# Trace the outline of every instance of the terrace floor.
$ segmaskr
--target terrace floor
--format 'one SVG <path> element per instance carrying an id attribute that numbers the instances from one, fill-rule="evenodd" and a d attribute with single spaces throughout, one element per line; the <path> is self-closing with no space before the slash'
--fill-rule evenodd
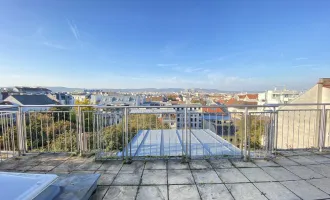
<path id="1" fill-rule="evenodd" d="M 194 160 L 188 163 L 173 160 L 165 161 L 134 161 L 130 164 L 122 164 L 122 161 L 108 161 L 96 162 L 93 157 L 88 158 L 80 157 L 71 157 L 65 154 L 33 154 L 18 158 L 5 161 L 0 163 L 0 171 L 32 173 L 52 173 L 60 175 L 72 173 L 101 173 L 97 190 L 92 199 L 132 200 L 161 199 L 191 199 L 237 199 L 241 200 L 248 199 L 256 200 L 261 199 L 330 199 L 330 153 L 305 152 L 303 156 L 294 152 L 285 152 L 273 160 L 255 160 L 251 162 L 244 162 L 240 160 L 223 159 L 219 160 Z"/>

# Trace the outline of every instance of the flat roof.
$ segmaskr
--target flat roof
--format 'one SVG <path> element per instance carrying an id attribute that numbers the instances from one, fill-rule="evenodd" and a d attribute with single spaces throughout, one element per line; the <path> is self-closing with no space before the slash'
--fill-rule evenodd
<path id="1" fill-rule="evenodd" d="M 186 155 L 186 138 L 184 130 L 167 129 L 165 130 L 140 130 L 134 137 L 128 145 L 128 155 L 131 155 L 132 157 L 147 156 L 179 156 Z M 190 133 L 188 129 L 188 134 L 191 134 L 191 157 L 218 155 L 241 156 L 241 150 L 232 144 L 208 129 L 193 129 Z M 126 155 L 126 147 L 123 152 L 119 152 L 117 156 Z"/>

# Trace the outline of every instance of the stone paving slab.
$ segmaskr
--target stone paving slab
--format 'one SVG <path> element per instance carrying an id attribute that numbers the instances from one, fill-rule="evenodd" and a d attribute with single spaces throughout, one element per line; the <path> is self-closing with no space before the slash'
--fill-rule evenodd
<path id="1" fill-rule="evenodd" d="M 91 200 L 102 200 L 109 188 L 109 186 L 98 186 L 94 194 L 92 195 Z"/>
<path id="2" fill-rule="evenodd" d="M 212 166 L 205 160 L 191 160 L 193 161 L 189 162 L 190 169 L 194 170 L 195 168 L 195 170 L 198 169 L 212 169 Z"/>
<path id="3" fill-rule="evenodd" d="M 167 186 L 165 185 L 159 185 L 157 186 L 140 186 L 140 188 L 139 188 L 136 200 L 168 200 L 168 193 Z"/>
<path id="4" fill-rule="evenodd" d="M 216 171 L 221 180 L 225 183 L 234 183 L 249 182 L 249 181 L 238 169 L 234 168 L 230 169 L 216 169 Z"/>
<path id="5" fill-rule="evenodd" d="M 280 181 L 298 180 L 302 179 L 286 169 L 282 167 L 263 167 L 262 169 L 268 174 L 274 178 L 275 180 Z"/>
<path id="6" fill-rule="evenodd" d="M 176 161 L 168 161 L 168 169 L 170 170 L 174 169 L 175 170 L 179 169 L 183 170 L 181 169 L 187 169 L 188 171 L 189 167 L 188 163 L 182 163 L 182 162 L 178 160 Z"/>
<path id="7" fill-rule="evenodd" d="M 237 184 L 226 184 L 226 185 L 228 189 L 234 197 L 235 199 L 240 200 L 267 200 L 267 198 L 251 183 L 241 183 Z"/>
<path id="8" fill-rule="evenodd" d="M 159 170 L 166 170 L 167 168 L 167 162 L 162 160 L 157 160 L 155 161 L 147 161 L 145 167 L 145 169 L 150 170 L 158 169 Z"/>
<path id="9" fill-rule="evenodd" d="M 140 173 L 123 173 L 119 172 L 113 182 L 112 185 L 118 185 L 122 186 L 127 185 L 139 185 L 140 183 L 142 172 Z"/>
<path id="10" fill-rule="evenodd" d="M 325 193 L 330 194 L 330 179 L 328 178 L 324 178 L 320 179 L 314 179 L 308 180 L 306 181 L 318 188 L 324 192 L 327 192 Z"/>
<path id="11" fill-rule="evenodd" d="M 100 170 L 116 173 L 120 170 L 123 164 L 123 162 L 121 161 L 106 161 L 97 169 Z"/>
<path id="12" fill-rule="evenodd" d="M 305 166 L 320 174 L 326 177 L 330 178 L 330 166 L 328 165 L 323 164 L 320 164 L 316 165 L 307 165 Z"/>
<path id="13" fill-rule="evenodd" d="M 136 196 L 138 188 L 138 186 L 110 186 L 108 190 L 103 199 L 106 200 L 134 200 Z"/>
<path id="14" fill-rule="evenodd" d="M 205 200 L 214 200 L 218 199 L 225 200 L 232 200 L 234 199 L 227 189 L 224 184 L 198 184 L 197 186 L 200 193 L 202 199 Z"/>
<path id="15" fill-rule="evenodd" d="M 275 181 L 275 179 L 273 178 L 261 169 L 259 168 L 241 168 L 240 171 L 252 182 L 260 182 L 271 181 Z"/>
<path id="16" fill-rule="evenodd" d="M 190 170 L 168 170 L 168 184 L 195 184 L 194 181 L 192 174 Z"/>
<path id="17" fill-rule="evenodd" d="M 232 160 L 233 165 L 238 168 L 253 168 L 258 167 L 258 166 L 251 162 L 245 162 L 242 160 Z"/>
<path id="18" fill-rule="evenodd" d="M 165 170 L 144 170 L 142 178 L 142 185 L 156 185 L 167 184 L 167 171 Z"/>
<path id="19" fill-rule="evenodd" d="M 120 171 L 121 172 L 136 173 L 140 173 L 144 168 L 145 163 L 142 161 L 134 161 L 130 164 L 123 164 L 123 165 Z"/>
<path id="20" fill-rule="evenodd" d="M 39 165 L 34 167 L 30 169 L 28 170 L 30 171 L 50 171 L 56 167 L 57 166 L 45 166 Z"/>
<path id="21" fill-rule="evenodd" d="M 308 159 L 312 160 L 318 163 L 330 163 L 330 158 L 324 157 L 326 156 L 318 155 L 313 155 L 311 156 L 303 156 L 306 157 Z"/>
<path id="22" fill-rule="evenodd" d="M 255 160 L 254 162 L 257 166 L 262 167 L 274 167 L 279 166 L 279 165 L 272 161 L 264 160 Z"/>
<path id="23" fill-rule="evenodd" d="M 300 198 L 293 193 L 281 184 L 277 182 L 267 182 L 265 183 L 256 183 L 254 184 L 268 199 L 273 200 L 289 200 L 287 199 L 294 200 L 299 200 Z"/>
<path id="24" fill-rule="evenodd" d="M 286 157 L 281 156 L 276 158 L 275 157 L 274 162 L 282 166 L 286 166 L 301 165 L 298 163 L 293 161 Z"/>
<path id="25" fill-rule="evenodd" d="M 197 189 L 196 185 L 169 185 L 169 199 L 172 200 L 199 200 L 201 199 Z"/>
<path id="26" fill-rule="evenodd" d="M 194 179 L 197 184 L 212 183 L 222 183 L 222 182 L 215 171 L 212 169 L 208 169 L 210 170 L 193 170 L 191 171 L 193 175 Z"/>
<path id="27" fill-rule="evenodd" d="M 232 168 L 234 167 L 231 162 L 227 159 L 221 159 L 217 160 L 210 160 L 210 163 L 213 168 Z"/>
<path id="28" fill-rule="evenodd" d="M 200 160 L 195 160 L 188 163 L 181 163 L 181 160 L 162 160 L 134 161 L 130 164 L 125 164 L 121 161 L 111 161 L 95 162 L 93 157 L 88 158 L 76 156 L 61 156 L 41 154 L 41 155 L 25 156 L 0 163 L 0 170 L 5 171 L 46 174 L 44 173 L 63 175 L 70 173 L 86 174 L 99 173 L 101 176 L 98 182 L 98 189 L 91 199 L 113 199 L 168 199 L 168 196 L 179 199 L 187 198 L 198 199 L 233 199 L 233 195 L 237 199 L 262 199 L 266 197 L 269 199 L 297 199 L 297 196 L 308 199 L 323 198 L 325 193 L 329 199 L 330 187 L 330 171 L 329 154 L 310 152 L 302 157 L 298 152 L 294 152 L 293 156 L 284 157 L 280 156 L 270 161 L 264 160 L 255 160 L 252 162 L 244 162 L 238 159 Z M 236 195 L 230 193 L 227 189 L 234 190 Z M 190 193 L 183 197 L 180 189 L 185 193 Z M 302 197 L 307 192 L 307 196 Z"/>
<path id="29" fill-rule="evenodd" d="M 87 161 L 89 162 L 86 162 L 77 167 L 77 170 L 93 171 L 95 171 L 99 169 L 101 167 L 102 163 L 96 163 L 92 161 Z"/>
<path id="30" fill-rule="evenodd" d="M 301 181 L 293 181 L 281 182 L 282 184 L 290 190 L 301 198 L 305 200 L 309 200 L 322 199 L 330 198 L 330 196 L 324 192 L 318 189 L 312 185 L 303 180 L 299 180 Z"/>
<path id="31" fill-rule="evenodd" d="M 304 166 L 285 166 L 286 170 L 287 169 L 296 175 L 303 179 L 308 179 L 319 178 L 323 178 L 323 176 L 321 174 L 317 173 L 311 169 L 308 168 Z"/>
<path id="32" fill-rule="evenodd" d="M 112 173 L 113 174 L 107 173 L 108 174 L 103 173 L 105 174 L 99 174 L 101 175 L 99 179 L 97 184 L 100 185 L 111 185 L 111 184 L 116 176 L 118 174 Z"/>
<path id="33" fill-rule="evenodd" d="M 318 163 L 303 156 L 291 156 L 293 157 L 289 157 L 289 159 L 293 160 L 293 161 L 298 163 L 302 165 L 317 164 L 318 164 Z"/>

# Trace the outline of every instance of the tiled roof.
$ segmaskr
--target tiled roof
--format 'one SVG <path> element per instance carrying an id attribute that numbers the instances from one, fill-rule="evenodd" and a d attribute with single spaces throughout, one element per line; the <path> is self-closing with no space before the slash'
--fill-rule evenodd
<path id="1" fill-rule="evenodd" d="M 224 111 L 222 109 L 222 108 L 217 107 L 219 108 L 202 108 L 202 112 L 207 113 L 224 113 Z"/>
<path id="2" fill-rule="evenodd" d="M 18 101 L 23 105 L 51 105 L 58 104 L 57 102 L 49 98 L 48 96 L 44 95 L 10 95 Z"/>
<path id="3" fill-rule="evenodd" d="M 258 94 L 247 94 L 246 96 L 250 99 L 258 99 Z"/>

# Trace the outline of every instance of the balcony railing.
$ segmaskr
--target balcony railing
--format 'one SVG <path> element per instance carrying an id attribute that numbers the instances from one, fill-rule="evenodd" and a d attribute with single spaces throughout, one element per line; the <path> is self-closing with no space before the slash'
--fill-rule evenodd
<path id="1" fill-rule="evenodd" d="M 283 105 L 259 106 L 250 106 L 234 105 L 218 111 L 226 110 L 223 112 L 203 112 L 203 111 L 219 109 L 201 109 L 203 108 L 218 108 L 222 106 L 157 106 L 139 107 L 82 105 L 66 106 L 40 106 L 36 105 L 26 106 L 0 106 L 0 161 L 30 152 L 69 152 L 81 154 L 90 153 L 95 153 L 97 159 L 172 159 L 183 158 L 187 159 L 210 158 L 236 157 L 248 159 L 253 158 L 262 158 L 274 156 L 284 150 L 311 150 L 322 151 L 328 148 L 330 144 L 330 104 L 287 104 Z M 234 112 L 226 112 L 235 108 Z"/>

